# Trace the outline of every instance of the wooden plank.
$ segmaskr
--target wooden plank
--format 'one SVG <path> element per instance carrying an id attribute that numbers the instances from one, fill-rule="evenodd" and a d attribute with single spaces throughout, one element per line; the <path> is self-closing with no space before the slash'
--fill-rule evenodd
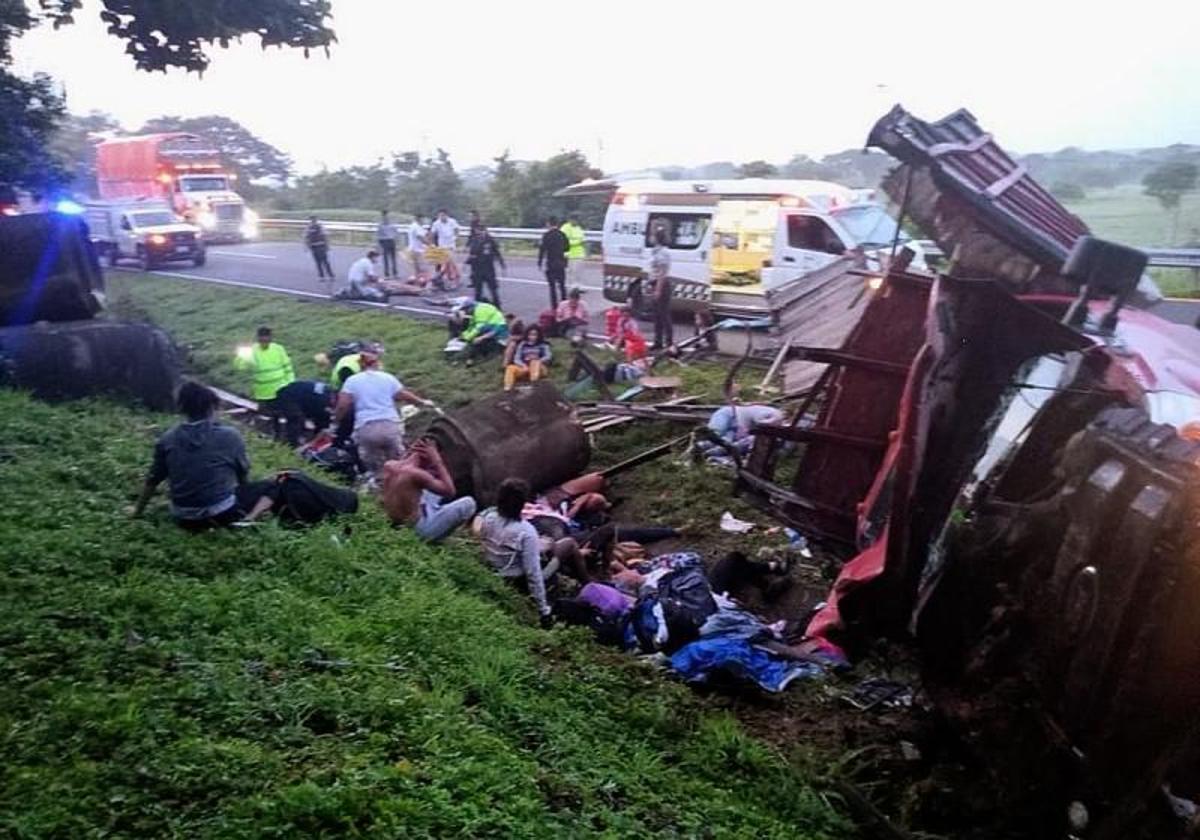
<path id="1" fill-rule="evenodd" d="M 791 338 L 786 338 L 770 367 L 758 387 L 758 391 L 765 391 L 781 366 L 791 346 L 792 342 Z"/>

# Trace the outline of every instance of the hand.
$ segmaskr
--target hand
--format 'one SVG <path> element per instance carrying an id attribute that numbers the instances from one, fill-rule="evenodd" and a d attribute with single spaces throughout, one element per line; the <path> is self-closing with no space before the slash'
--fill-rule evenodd
<path id="1" fill-rule="evenodd" d="M 548 630 L 554 626 L 554 618 L 553 614 L 548 613 L 540 616 L 539 623 L 541 629 Z"/>

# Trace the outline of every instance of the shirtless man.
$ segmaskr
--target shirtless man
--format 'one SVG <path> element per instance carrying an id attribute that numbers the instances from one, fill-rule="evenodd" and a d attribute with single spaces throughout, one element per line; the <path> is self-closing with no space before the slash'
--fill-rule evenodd
<path id="1" fill-rule="evenodd" d="M 411 525 L 418 536 L 426 542 L 437 542 L 474 516 L 477 506 L 474 498 L 466 497 L 449 502 L 456 494 L 456 487 L 435 443 L 428 439 L 421 439 L 412 445 L 402 458 L 386 462 L 381 471 L 381 502 L 393 525 Z"/>

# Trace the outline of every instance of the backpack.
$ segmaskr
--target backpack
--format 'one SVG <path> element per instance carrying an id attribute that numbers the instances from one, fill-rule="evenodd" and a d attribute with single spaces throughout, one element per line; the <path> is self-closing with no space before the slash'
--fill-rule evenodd
<path id="1" fill-rule="evenodd" d="M 336 365 L 341 358 L 361 352 L 367 348 L 366 342 L 358 340 L 340 340 L 333 345 L 327 355 L 329 359 L 330 365 Z"/>
<path id="2" fill-rule="evenodd" d="M 300 526 L 318 523 L 335 515 L 356 512 L 358 507 L 358 495 L 350 489 L 323 484 L 299 471 L 283 471 L 276 476 L 275 509 L 281 524 Z"/>

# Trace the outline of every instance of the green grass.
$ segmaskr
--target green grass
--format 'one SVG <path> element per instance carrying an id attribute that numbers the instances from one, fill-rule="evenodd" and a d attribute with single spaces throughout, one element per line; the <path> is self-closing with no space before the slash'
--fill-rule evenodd
<path id="1" fill-rule="evenodd" d="M 147 836 L 252 837 L 324 835 L 520 837 L 588 836 L 846 837 L 854 834 L 812 785 L 811 765 L 791 763 L 709 702 L 631 659 L 594 646 L 583 631 L 538 631 L 527 601 L 482 568 L 473 545 L 459 540 L 434 549 L 386 526 L 372 502 L 350 519 L 299 532 L 268 523 L 246 532 L 188 535 L 171 526 L 161 505 L 137 522 L 119 513 L 137 489 L 154 438 L 174 420 L 92 400 L 56 406 L 1 392 L 0 482 L 11 490 L 0 513 L 6 586 L 0 593 L 0 720 L 5 760 L 0 776 L 0 833 L 21 837 Z M 413 385 L 453 406 L 496 386 L 497 372 L 444 367 L 437 328 L 378 313 L 307 304 L 283 297 L 123 276 L 111 288 L 119 312 L 153 317 L 185 343 L 200 377 L 237 387 L 229 355 L 260 321 L 270 322 L 308 375 L 307 355 L 346 335 L 380 338 L 389 344 L 388 364 Z M 251 434 L 249 444 L 257 473 L 293 464 L 291 453 Z M 720 380 L 713 371 L 688 370 L 689 383 L 709 389 Z M 672 514 L 687 504 L 678 497 L 668 501 Z M 617 447 L 640 445 L 640 431 Z"/>
<path id="2" fill-rule="evenodd" d="M 1091 191 L 1084 200 L 1063 203 L 1074 213 L 1084 220 L 1097 235 L 1134 246 L 1157 247 L 1180 247 L 1200 241 L 1200 191 L 1186 194 L 1181 203 L 1177 233 L 1172 239 L 1172 213 L 1164 210 L 1155 198 L 1143 195 L 1141 185 L 1124 185 L 1113 189 Z"/>

